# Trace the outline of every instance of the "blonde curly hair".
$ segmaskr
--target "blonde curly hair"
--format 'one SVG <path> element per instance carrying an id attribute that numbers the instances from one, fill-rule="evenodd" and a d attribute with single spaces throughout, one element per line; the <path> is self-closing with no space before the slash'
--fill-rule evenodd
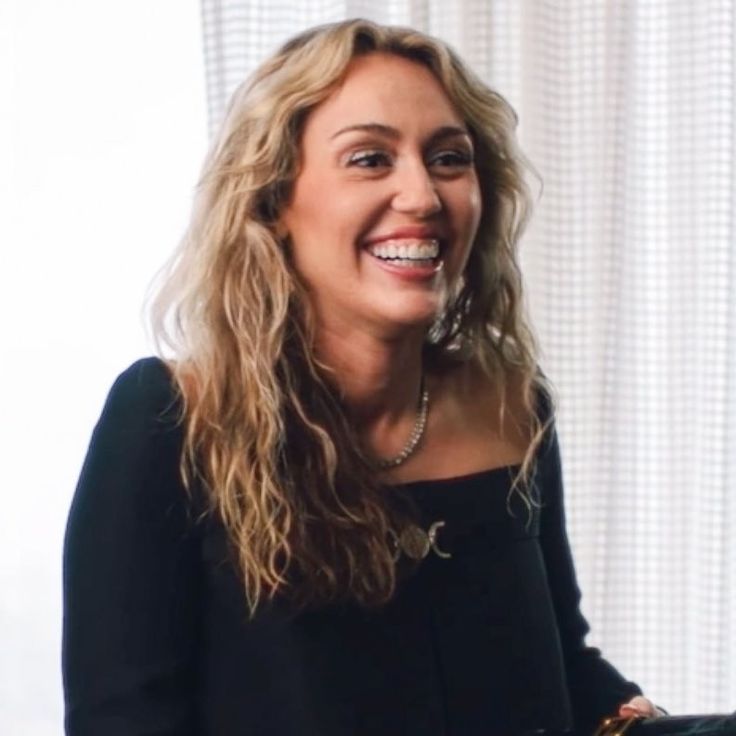
<path id="1" fill-rule="evenodd" d="M 290 40 L 237 90 L 204 165 L 189 226 L 152 303 L 153 334 L 160 354 L 173 353 L 169 363 L 181 400 L 184 443 L 180 469 L 187 489 L 198 483 L 224 525 L 236 556 L 251 614 L 264 601 L 284 592 L 304 606 L 348 599 L 366 606 L 386 602 L 396 589 L 397 571 L 389 535 L 409 520 L 411 512 L 392 503 L 382 490 L 374 464 L 366 457 L 328 375 L 313 353 L 315 323 L 306 295 L 286 257 L 276 226 L 296 176 L 300 133 L 308 112 L 323 101 L 344 77 L 352 58 L 373 52 L 396 54 L 426 66 L 437 78 L 472 133 L 483 204 L 481 221 L 457 294 L 426 337 L 425 358 L 436 366 L 476 359 L 504 394 L 510 375 L 521 376 L 523 401 L 530 418 L 531 442 L 514 485 L 528 502 L 534 452 L 545 429 L 534 408 L 537 391 L 546 389 L 536 366 L 535 340 L 524 317 L 516 248 L 531 207 L 524 175 L 526 165 L 515 141 L 516 115 L 507 102 L 475 76 L 443 42 L 410 29 L 383 26 L 361 19 L 313 28 Z"/>

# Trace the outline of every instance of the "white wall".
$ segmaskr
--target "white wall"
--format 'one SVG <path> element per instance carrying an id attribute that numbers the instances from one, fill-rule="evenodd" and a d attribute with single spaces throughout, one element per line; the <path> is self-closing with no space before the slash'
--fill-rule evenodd
<path id="1" fill-rule="evenodd" d="M 187 219 L 192 191 L 206 147 L 205 97 L 198 0 L 127 0 L 121 3 L 86 0 L 0 0 L 0 387 L 0 677 L 0 734 L 43 736 L 62 733 L 62 700 L 60 676 L 61 552 L 66 515 L 89 437 L 111 382 L 134 359 L 149 352 L 139 312 L 149 280 L 177 242 Z"/>

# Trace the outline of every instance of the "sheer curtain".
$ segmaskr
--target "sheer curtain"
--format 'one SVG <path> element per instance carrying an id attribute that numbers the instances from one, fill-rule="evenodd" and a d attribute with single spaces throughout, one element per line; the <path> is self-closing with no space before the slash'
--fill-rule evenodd
<path id="1" fill-rule="evenodd" d="M 672 712 L 730 710 L 736 707 L 736 515 L 734 433 L 736 426 L 736 273 L 734 269 L 734 142 L 735 10 L 733 0 L 582 0 L 578 2 L 532 0 L 312 2 L 202 0 L 211 127 L 217 124 L 231 90 L 282 40 L 310 25 L 359 16 L 390 23 L 409 24 L 448 40 L 490 84 L 508 97 L 520 115 L 521 142 L 545 182 L 533 224 L 524 242 L 524 263 L 531 313 L 541 339 L 544 369 L 558 388 L 569 523 L 587 615 L 594 629 L 589 641 L 602 647 L 607 657 Z"/>

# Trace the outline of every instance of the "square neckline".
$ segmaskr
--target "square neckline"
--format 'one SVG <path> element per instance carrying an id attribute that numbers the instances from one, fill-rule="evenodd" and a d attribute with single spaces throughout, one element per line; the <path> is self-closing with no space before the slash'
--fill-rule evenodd
<path id="1" fill-rule="evenodd" d="M 520 470 L 523 463 L 514 463 L 497 466 L 454 476 L 449 476 L 434 478 L 417 479 L 388 485 L 390 488 L 403 489 L 408 489 L 417 487 L 438 488 L 460 484 L 473 483 L 471 482 L 493 477 L 504 472 L 509 475 Z"/>

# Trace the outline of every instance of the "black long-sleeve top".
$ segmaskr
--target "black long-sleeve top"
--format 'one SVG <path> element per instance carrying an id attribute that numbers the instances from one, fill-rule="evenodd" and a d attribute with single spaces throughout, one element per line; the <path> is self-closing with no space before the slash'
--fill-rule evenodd
<path id="1" fill-rule="evenodd" d="M 168 370 L 160 360 L 150 357 L 135 363 L 115 381 L 93 435 L 70 512 L 65 544 L 63 658 L 67 735 L 74 736 L 507 736 L 524 733 L 591 732 L 596 724 L 639 691 L 583 641 L 589 627 L 578 609 L 580 598 L 565 530 L 559 450 L 553 429 L 540 449 L 536 482 L 542 505 L 531 514 L 515 495 L 508 504 L 512 468 L 498 468 L 452 479 L 413 482 L 394 489 L 412 496 L 427 525 L 443 520 L 437 546 L 453 556 L 444 559 L 432 551 L 400 586 L 391 602 L 377 611 L 346 604 L 295 614 L 285 602 L 273 601 L 249 621 L 241 583 L 229 557 L 224 529 L 215 519 L 197 520 L 178 473 L 183 429 L 176 424 L 177 404 Z"/>

